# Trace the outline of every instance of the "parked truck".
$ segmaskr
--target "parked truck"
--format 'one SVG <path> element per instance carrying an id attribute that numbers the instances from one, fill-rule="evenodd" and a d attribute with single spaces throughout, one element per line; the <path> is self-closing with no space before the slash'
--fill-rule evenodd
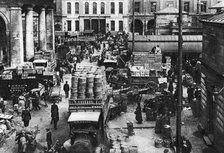
<path id="1" fill-rule="evenodd" d="M 103 83 L 99 85 L 101 85 L 104 92 L 99 98 L 95 94 L 92 99 L 88 97 L 82 98 L 78 97 L 74 98 L 74 93 L 71 93 L 71 96 L 69 100 L 69 105 L 68 109 L 69 113 L 68 123 L 70 127 L 69 133 L 71 138 L 64 143 L 64 147 L 68 153 L 98 153 L 102 152 L 101 145 L 104 141 L 106 139 L 105 134 L 105 129 L 108 119 L 108 114 L 110 106 L 110 98 L 107 93 L 107 89 Z M 80 82 L 83 86 L 83 77 L 81 74 Z M 96 91 L 100 89 L 98 84 L 95 90 Z M 86 95 L 90 89 L 90 87 L 86 91 Z M 81 86 L 77 88 L 81 91 Z M 92 85 L 97 84 L 95 81 Z M 96 80 L 99 79 L 96 75 Z M 101 82 L 106 82 L 106 77 L 104 81 Z M 97 70 L 93 72 L 96 74 Z M 91 86 L 90 84 L 86 86 Z M 91 70 L 87 71 L 90 72 Z"/>

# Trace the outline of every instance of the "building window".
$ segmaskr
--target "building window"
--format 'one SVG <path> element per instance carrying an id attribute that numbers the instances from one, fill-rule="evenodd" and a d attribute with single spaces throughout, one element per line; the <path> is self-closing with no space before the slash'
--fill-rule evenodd
<path id="1" fill-rule="evenodd" d="M 79 31 L 79 21 L 75 21 L 75 31 Z"/>
<path id="2" fill-rule="evenodd" d="M 69 1 L 67 4 L 67 14 L 71 14 L 71 3 Z"/>
<path id="3" fill-rule="evenodd" d="M 119 21 L 119 31 L 123 31 L 123 21 Z"/>
<path id="4" fill-rule="evenodd" d="M 88 19 L 84 19 L 84 30 L 90 30 L 90 20 Z"/>
<path id="5" fill-rule="evenodd" d="M 79 3 L 77 1 L 75 4 L 75 14 L 79 14 Z"/>
<path id="6" fill-rule="evenodd" d="M 113 2 L 111 2 L 111 14 L 114 14 L 115 12 L 115 3 Z"/>
<path id="7" fill-rule="evenodd" d="M 119 2 L 119 14 L 123 14 L 123 3 L 121 2 Z"/>
<path id="8" fill-rule="evenodd" d="M 89 3 L 87 2 L 85 2 L 85 14 L 89 14 Z"/>
<path id="9" fill-rule="evenodd" d="M 174 5 L 174 1 L 167 1 L 166 3 L 166 7 L 173 7 Z"/>
<path id="10" fill-rule="evenodd" d="M 71 31 L 71 28 L 72 24 L 71 26 L 71 21 L 67 21 L 67 31 Z"/>
<path id="11" fill-rule="evenodd" d="M 97 3 L 95 1 L 93 4 L 93 14 L 97 14 Z"/>
<path id="12" fill-rule="evenodd" d="M 140 2 L 135 2 L 134 9 L 134 11 L 140 13 Z"/>
<path id="13" fill-rule="evenodd" d="M 115 31 L 115 21 L 111 21 L 111 31 Z"/>
<path id="14" fill-rule="evenodd" d="M 189 12 L 190 10 L 190 2 L 184 2 L 184 10 L 185 12 Z"/>
<path id="15" fill-rule="evenodd" d="M 206 12 L 207 6 L 207 2 L 205 1 L 201 1 L 201 12 Z"/>
<path id="16" fill-rule="evenodd" d="M 156 12 L 157 7 L 157 3 L 155 2 L 151 2 L 151 12 Z"/>
<path id="17" fill-rule="evenodd" d="M 101 2 L 101 14 L 105 14 L 105 3 L 103 2 Z"/>

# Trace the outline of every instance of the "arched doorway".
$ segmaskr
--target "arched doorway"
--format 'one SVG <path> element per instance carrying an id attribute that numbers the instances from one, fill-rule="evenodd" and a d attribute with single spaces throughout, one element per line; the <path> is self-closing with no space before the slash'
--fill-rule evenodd
<path id="1" fill-rule="evenodd" d="M 4 20 L 0 15 L 0 39 L 1 37 L 0 46 L 0 64 L 5 63 L 7 63 L 8 60 L 7 55 L 7 40 L 6 29 L 6 25 Z"/>
<path id="2" fill-rule="evenodd" d="M 147 35 L 153 35 L 154 33 L 155 25 L 155 21 L 156 20 L 152 19 L 148 21 L 147 26 Z"/>
<path id="3" fill-rule="evenodd" d="M 141 20 L 136 19 L 135 22 L 135 32 L 139 33 L 139 35 L 142 35 L 143 33 L 143 24 Z M 133 32 L 133 21 L 131 24 L 131 30 L 129 31 Z"/>

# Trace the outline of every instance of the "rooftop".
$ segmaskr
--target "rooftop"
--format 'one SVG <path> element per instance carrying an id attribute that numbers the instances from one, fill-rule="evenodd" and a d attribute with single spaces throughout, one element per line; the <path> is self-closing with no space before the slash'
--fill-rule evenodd
<path id="1" fill-rule="evenodd" d="M 213 9 L 224 8 L 224 1 L 220 2 L 211 7 L 209 7 L 209 9 Z"/>
<path id="2" fill-rule="evenodd" d="M 216 23 L 220 24 L 224 24 L 224 14 L 222 11 L 222 13 L 214 15 L 205 19 L 202 19 L 201 22 Z"/>

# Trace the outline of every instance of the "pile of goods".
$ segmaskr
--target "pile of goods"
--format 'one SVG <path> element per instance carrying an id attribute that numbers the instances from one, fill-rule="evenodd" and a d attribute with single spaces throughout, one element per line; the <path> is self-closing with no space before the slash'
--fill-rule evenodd
<path id="1" fill-rule="evenodd" d="M 105 93 L 106 81 L 106 77 L 104 69 L 100 67 L 90 66 L 86 66 L 84 67 L 78 67 L 76 71 L 73 75 L 72 77 L 71 88 L 71 99 L 101 99 L 104 97 Z"/>
<path id="2" fill-rule="evenodd" d="M 144 67 L 147 69 L 154 69 L 158 71 L 160 71 L 162 67 L 162 55 L 160 54 L 150 54 L 146 53 L 138 54 L 136 53 L 134 56 L 134 65 L 142 65 L 142 63 L 145 63 Z"/>
<path id="3" fill-rule="evenodd" d="M 120 135 L 110 134 L 109 138 L 110 137 L 111 148 L 109 153 L 130 153 L 128 152 L 134 153 L 138 153 L 138 147 L 136 146 L 129 146 L 127 142 L 128 142 L 129 137 L 125 135 Z"/>
<path id="4" fill-rule="evenodd" d="M 170 148 L 172 144 L 172 141 L 169 139 L 164 139 L 164 140 L 159 138 L 154 141 L 155 142 L 155 146 L 156 148 L 160 148 L 165 147 L 166 148 Z"/>

